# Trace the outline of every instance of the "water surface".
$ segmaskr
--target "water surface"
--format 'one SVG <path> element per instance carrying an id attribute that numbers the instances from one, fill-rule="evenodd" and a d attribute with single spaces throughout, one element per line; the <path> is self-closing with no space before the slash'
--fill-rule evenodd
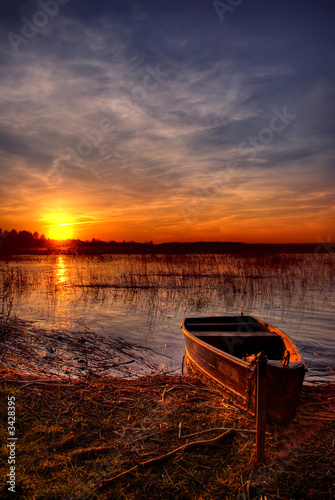
<path id="1" fill-rule="evenodd" d="M 308 367 L 306 380 L 310 382 L 335 381 L 335 346 L 334 323 L 335 302 L 334 285 L 335 254 L 275 255 L 252 257 L 242 257 L 229 255 L 194 254 L 190 255 L 124 255 L 91 257 L 75 256 L 29 256 L 0 263 L 0 275 L 2 295 L 2 309 L 4 314 L 15 314 L 21 319 L 34 321 L 36 325 L 47 329 L 62 328 L 71 331 L 91 331 L 114 338 L 121 338 L 152 348 L 161 355 L 156 360 L 168 370 L 180 371 L 184 350 L 184 341 L 180 328 L 181 319 L 186 316 L 247 314 L 256 316 L 283 330 L 292 337 L 300 349 Z"/>

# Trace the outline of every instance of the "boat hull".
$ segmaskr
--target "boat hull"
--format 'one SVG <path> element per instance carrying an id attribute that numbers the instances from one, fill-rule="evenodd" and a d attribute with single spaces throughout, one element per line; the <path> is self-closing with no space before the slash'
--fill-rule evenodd
<path id="1" fill-rule="evenodd" d="M 305 364 L 297 348 L 291 339 L 283 332 L 253 317 L 243 318 L 243 326 L 240 317 L 218 317 L 216 318 L 191 318 L 182 320 L 182 329 L 185 337 L 186 353 L 186 361 L 197 374 L 229 394 L 236 403 L 251 413 L 255 415 L 256 373 L 256 364 L 243 360 L 245 351 L 250 348 L 258 349 L 266 353 L 269 359 L 266 368 L 266 393 L 267 419 L 279 423 L 287 422 L 294 417 L 306 369 Z M 281 359 L 271 359 L 271 355 L 278 358 L 289 349 L 291 360 L 286 367 Z M 236 320 L 236 329 L 233 325 Z"/>

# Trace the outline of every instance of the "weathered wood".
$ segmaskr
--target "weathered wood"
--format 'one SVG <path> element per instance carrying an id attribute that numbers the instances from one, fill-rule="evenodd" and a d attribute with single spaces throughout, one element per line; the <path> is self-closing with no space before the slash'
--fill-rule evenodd
<path id="1" fill-rule="evenodd" d="M 255 359 L 257 354 L 262 350 L 268 358 L 266 385 L 267 403 L 267 419 L 280 423 L 286 422 L 293 418 L 298 401 L 306 369 L 305 363 L 298 349 L 292 340 L 283 331 L 251 316 L 226 316 L 203 318 L 185 318 L 182 322 L 182 329 L 185 337 L 186 351 L 184 367 L 190 362 L 190 366 L 200 375 L 226 392 L 230 393 L 238 405 L 246 409 L 255 416 L 256 410 L 256 372 Z M 283 363 L 283 357 L 286 350 L 290 353 L 289 363 Z"/>
<path id="2" fill-rule="evenodd" d="M 165 460 L 169 458 L 178 452 L 184 451 L 195 448 L 200 447 L 205 447 L 219 444 L 228 438 L 235 434 L 235 429 L 231 429 L 221 434 L 217 437 L 213 439 L 197 441 L 194 441 L 181 446 L 175 449 L 170 452 L 155 458 L 139 463 L 131 468 L 109 479 L 102 480 L 100 484 L 93 490 L 90 492 L 106 489 L 111 483 L 120 478 L 142 467 L 154 465 Z"/>
<path id="3" fill-rule="evenodd" d="M 256 409 L 256 451 L 257 463 L 261 464 L 265 462 L 265 437 L 266 415 L 266 378 L 267 358 L 261 352 L 257 358 L 257 386 Z"/>
<path id="4" fill-rule="evenodd" d="M 173 455 L 178 452 L 196 448 L 199 447 L 205 447 L 219 444 L 226 439 L 231 436 L 235 434 L 235 429 L 231 429 L 221 434 L 217 437 L 212 439 L 195 441 L 186 444 L 181 446 L 174 450 L 166 454 L 159 457 L 148 460 L 139 464 L 141 466 L 152 465 L 165 460 Z"/>

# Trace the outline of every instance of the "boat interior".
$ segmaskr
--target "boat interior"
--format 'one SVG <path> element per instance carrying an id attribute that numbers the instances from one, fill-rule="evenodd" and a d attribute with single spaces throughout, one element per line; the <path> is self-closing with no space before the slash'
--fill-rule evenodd
<path id="1" fill-rule="evenodd" d="M 242 317 L 222 318 L 198 318 L 193 321 L 189 320 L 185 325 L 188 330 L 199 339 L 216 348 L 241 359 L 249 356 L 256 355 L 261 351 L 267 356 L 269 360 L 282 360 L 286 349 L 285 343 L 280 335 L 267 329 L 264 325 L 256 321 L 253 317 Z"/>

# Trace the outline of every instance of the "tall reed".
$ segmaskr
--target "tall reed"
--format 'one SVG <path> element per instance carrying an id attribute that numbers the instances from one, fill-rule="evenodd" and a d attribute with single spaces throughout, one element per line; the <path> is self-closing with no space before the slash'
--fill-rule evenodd
<path id="1" fill-rule="evenodd" d="M 202 311 L 214 304 L 223 304 L 229 307 L 252 307 L 255 300 L 272 302 L 276 299 L 287 301 L 293 300 L 295 296 L 314 293 L 333 285 L 335 278 L 335 254 L 275 254 L 247 256 L 223 254 L 125 255 L 90 257 L 54 256 L 34 261 L 20 262 L 0 265 L 0 316 L 2 321 L 8 321 L 12 316 L 19 299 L 34 293 L 44 293 L 46 300 L 56 302 L 59 297 L 71 292 L 72 300 L 89 304 L 91 302 L 121 301 L 149 309 L 154 315 L 167 308 L 174 310 Z"/>

